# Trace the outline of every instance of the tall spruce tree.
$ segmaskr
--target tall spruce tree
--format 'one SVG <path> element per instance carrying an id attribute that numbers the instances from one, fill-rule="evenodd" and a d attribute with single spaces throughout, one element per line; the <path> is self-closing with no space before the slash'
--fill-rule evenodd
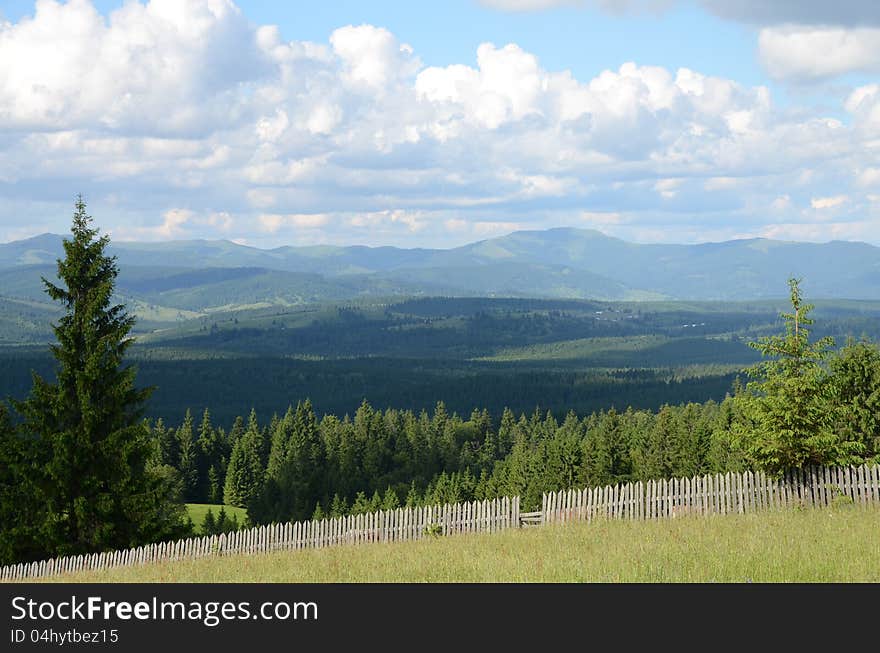
<path id="1" fill-rule="evenodd" d="M 114 258 L 104 253 L 110 238 L 98 237 L 82 197 L 76 198 L 71 238 L 64 240 L 65 259 L 58 259 L 57 270 L 60 286 L 43 278 L 46 291 L 53 300 L 63 303 L 65 313 L 53 328 L 58 342 L 50 347 L 57 362 L 56 383 L 50 383 L 33 373 L 33 386 L 29 399 L 14 404 L 23 417 L 21 431 L 32 447 L 28 448 L 34 477 L 45 518 L 40 530 L 40 546 L 44 555 L 75 554 L 140 545 L 178 534 L 184 506 L 174 503 L 166 479 L 150 467 L 154 444 L 145 423 L 141 421 L 142 407 L 151 390 L 135 388 L 135 367 L 123 365 L 124 354 L 133 342 L 129 335 L 135 321 L 122 305 L 111 304 L 118 269 Z"/>

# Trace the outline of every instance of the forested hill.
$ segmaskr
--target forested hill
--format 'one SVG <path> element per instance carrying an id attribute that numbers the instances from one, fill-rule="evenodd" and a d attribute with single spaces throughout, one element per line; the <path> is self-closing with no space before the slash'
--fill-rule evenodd
<path id="1" fill-rule="evenodd" d="M 147 294 L 177 290 L 176 283 L 198 296 L 210 295 L 215 285 L 233 301 L 238 295 L 259 296 L 261 301 L 316 301 L 382 295 L 496 295 L 558 298 L 723 300 L 783 297 L 785 278 L 802 276 L 805 290 L 814 298 L 880 299 L 880 248 L 865 243 L 837 241 L 821 244 L 752 239 L 692 245 L 634 244 L 590 230 L 563 228 L 542 231 L 521 231 L 451 249 L 403 249 L 391 247 L 337 246 L 281 247 L 263 250 L 226 241 L 114 242 L 109 250 L 118 257 L 120 268 L 134 278 L 138 293 Z M 60 235 L 48 234 L 0 245 L 0 270 L 36 278 L 63 253 Z M 216 273 L 217 268 L 247 269 L 237 274 Z M 294 298 L 278 289 L 297 287 Z M 3 284 L 0 295 L 9 296 Z M 193 269 L 209 271 L 192 275 Z"/>

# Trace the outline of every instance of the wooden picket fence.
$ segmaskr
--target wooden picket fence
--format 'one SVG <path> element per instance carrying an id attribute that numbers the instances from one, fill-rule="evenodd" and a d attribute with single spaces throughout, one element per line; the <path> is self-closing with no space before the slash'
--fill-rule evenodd
<path id="1" fill-rule="evenodd" d="M 880 465 L 858 467 L 842 468 L 814 467 L 773 479 L 761 472 L 728 473 L 689 478 L 676 478 L 547 493 L 543 495 L 541 511 L 521 513 L 519 497 L 383 511 L 346 517 L 262 526 L 222 535 L 199 537 L 117 551 L 65 557 L 0 567 L 0 580 L 14 580 L 166 561 L 245 553 L 255 553 L 379 542 L 407 541 L 459 533 L 490 532 L 571 520 L 672 518 L 687 514 L 703 515 L 752 512 L 793 506 L 830 506 L 841 497 L 858 505 L 880 502 Z"/>
<path id="2" fill-rule="evenodd" d="M 544 493 L 542 503 L 543 523 L 604 518 L 619 519 L 651 519 L 692 514 L 697 515 L 743 513 L 793 506 L 827 506 L 836 501 L 852 502 L 858 505 L 880 502 L 880 465 L 839 468 L 813 467 L 788 473 L 779 479 L 774 479 L 761 472 L 728 473 L 689 478 L 675 478 L 584 489 Z"/>
<path id="3" fill-rule="evenodd" d="M 352 516 L 261 526 L 221 535 L 197 537 L 171 542 L 164 542 L 125 550 L 63 557 L 0 567 L 0 580 L 13 580 L 58 575 L 87 570 L 98 570 L 163 561 L 170 561 L 242 553 L 262 553 L 281 550 L 294 550 L 341 545 L 355 545 L 370 542 L 390 542 L 416 540 L 427 537 L 476 532 L 491 532 L 520 527 L 520 501 L 518 496 L 498 499 L 382 511 Z"/>

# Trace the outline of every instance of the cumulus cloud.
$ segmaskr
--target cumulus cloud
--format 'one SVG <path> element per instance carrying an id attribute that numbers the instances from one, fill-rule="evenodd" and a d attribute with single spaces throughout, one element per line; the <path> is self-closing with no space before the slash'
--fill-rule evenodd
<path id="1" fill-rule="evenodd" d="M 880 28 L 806 27 L 797 25 L 762 29 L 758 39 L 760 60 L 774 78 L 807 81 L 827 78 L 851 72 L 862 72 L 873 73 L 880 72 Z"/>
<path id="2" fill-rule="evenodd" d="M 666 238 L 691 235 L 708 214 L 728 223 L 730 235 L 758 231 L 780 215 L 809 222 L 793 208 L 847 194 L 850 209 L 864 204 L 863 192 L 876 191 L 876 164 L 865 145 L 880 135 L 880 85 L 855 88 L 842 106 L 846 121 L 809 110 L 776 108 L 768 88 L 747 86 L 687 68 L 675 70 L 629 62 L 584 79 L 545 68 L 537 56 L 515 44 L 482 43 L 473 61 L 426 67 L 411 47 L 385 28 L 369 25 L 342 25 L 323 43 L 285 41 L 277 27 L 252 25 L 230 0 L 157 0 L 130 3 L 104 19 L 87 0 L 40 1 L 33 17 L 0 26 L 0 220 L 0 238 L 20 237 L 21 206 L 31 207 L 30 223 L 63 232 L 71 196 L 84 191 L 95 215 L 107 214 L 114 232 L 129 237 L 226 237 L 260 241 L 450 244 L 522 228 L 599 225 L 623 236 L 646 235 L 658 220 L 671 225 Z"/>
<path id="3" fill-rule="evenodd" d="M 399 44 L 396 39 L 388 30 L 369 25 L 353 26 L 349 25 L 334 31 L 330 39 L 331 45 L 343 64 L 343 75 L 349 82 L 366 85 L 372 89 L 387 89 L 396 79 L 405 79 L 416 72 L 420 67 L 418 59 L 412 56 L 413 52 L 412 48 L 405 44 Z"/>
<path id="4" fill-rule="evenodd" d="M 875 83 L 858 87 L 852 91 L 845 101 L 844 107 L 852 116 L 854 125 L 864 136 L 868 137 L 880 135 L 880 84 Z"/>
<path id="5" fill-rule="evenodd" d="M 812 208 L 822 210 L 837 207 L 847 202 L 849 198 L 845 195 L 837 195 L 839 196 L 814 198 L 810 200 Z"/>
<path id="6" fill-rule="evenodd" d="M 231 0 L 204 0 L 197 2 L 180 2 L 176 0 L 152 0 L 147 4 L 127 3 L 105 20 L 88 0 L 71 0 L 64 4 L 51 0 L 37 0 L 34 17 L 15 23 L 0 24 L 0 123 L 24 129 L 70 129 L 82 126 L 99 127 L 109 130 L 167 135 L 202 130 L 240 119 L 237 92 L 239 84 L 252 81 L 270 70 L 247 21 Z"/>

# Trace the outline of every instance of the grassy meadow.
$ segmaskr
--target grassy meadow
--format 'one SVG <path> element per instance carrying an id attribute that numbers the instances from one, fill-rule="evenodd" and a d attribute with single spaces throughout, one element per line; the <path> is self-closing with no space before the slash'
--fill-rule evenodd
<path id="1" fill-rule="evenodd" d="M 666 520 L 578 522 L 490 534 L 464 535 L 411 542 L 349 546 L 312 550 L 182 561 L 55 577 L 52 581 L 89 582 L 594 582 L 880 582 L 880 507 L 841 506 L 832 508 L 765 512 L 760 514 L 697 516 Z"/>
<path id="2" fill-rule="evenodd" d="M 204 520 L 208 510 L 212 511 L 215 518 L 218 516 L 221 508 L 225 509 L 226 516 L 231 520 L 233 516 L 237 517 L 239 524 L 243 524 L 247 516 L 246 509 L 230 505 L 210 504 L 186 503 L 187 513 L 198 529 Z"/>

